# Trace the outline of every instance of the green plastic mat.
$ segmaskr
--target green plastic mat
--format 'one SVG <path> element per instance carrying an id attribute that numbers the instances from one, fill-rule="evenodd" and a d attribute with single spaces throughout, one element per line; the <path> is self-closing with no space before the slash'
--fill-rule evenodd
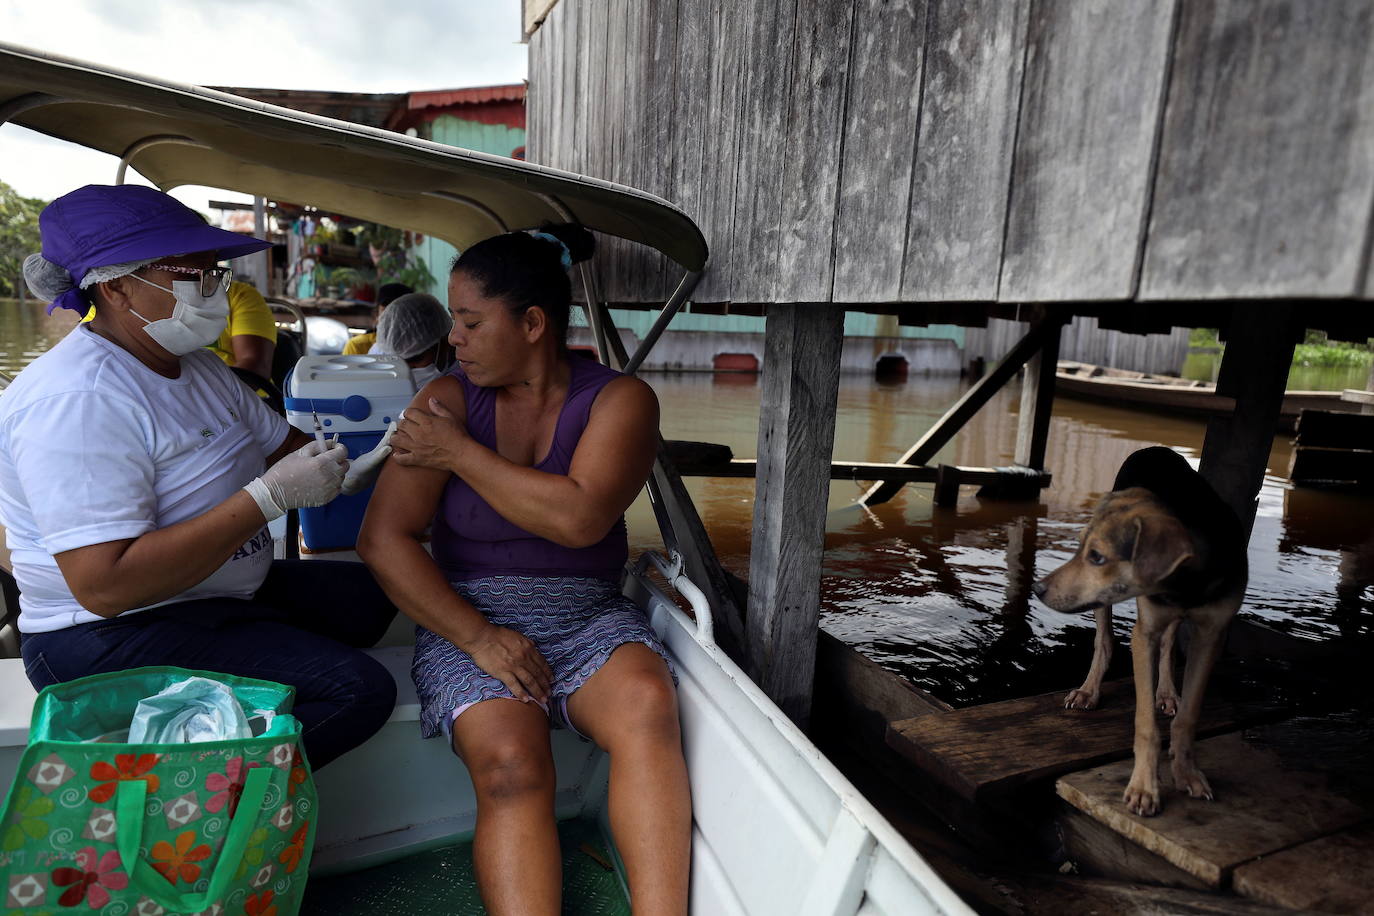
<path id="1" fill-rule="evenodd" d="M 353 913 L 374 916 L 411 916 L 418 914 L 484 914 L 478 893 L 469 841 L 417 854 L 391 863 L 343 875 L 309 879 L 300 913 L 304 916 L 346 916 Z M 619 879 L 611 867 L 612 859 L 593 820 L 570 820 L 558 824 L 563 857 L 563 915 L 568 916 L 630 916 L 631 910 Z"/>

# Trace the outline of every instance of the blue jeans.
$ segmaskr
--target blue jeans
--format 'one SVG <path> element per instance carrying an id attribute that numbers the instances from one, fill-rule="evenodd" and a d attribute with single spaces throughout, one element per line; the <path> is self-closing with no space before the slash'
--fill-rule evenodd
<path id="1" fill-rule="evenodd" d="M 263 585 L 251 600 L 219 598 L 187 601 L 49 632 L 23 635 L 21 649 L 28 678 L 37 689 L 82 676 L 137 667 L 170 665 L 270 680 L 296 687 L 294 714 L 302 724 L 304 745 L 312 767 L 318 769 L 371 737 L 393 713 L 396 683 L 384 666 L 359 650 L 377 643 L 397 611 L 363 564 L 347 562 L 275 560 Z"/>

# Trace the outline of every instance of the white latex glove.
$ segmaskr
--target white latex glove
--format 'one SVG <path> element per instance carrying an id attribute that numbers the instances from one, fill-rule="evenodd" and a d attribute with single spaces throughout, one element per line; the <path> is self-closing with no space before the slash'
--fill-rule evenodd
<path id="1" fill-rule="evenodd" d="M 341 490 L 343 495 L 353 495 L 366 489 L 373 484 L 382 465 L 392 451 L 389 441 L 397 426 L 397 420 L 391 420 L 377 446 L 352 460 L 348 471 L 344 478 Z"/>
<path id="2" fill-rule="evenodd" d="M 322 447 L 319 442 L 312 441 L 296 451 L 283 457 L 260 477 L 253 480 L 244 488 L 254 499 L 267 521 L 271 521 L 293 508 L 320 506 L 329 502 L 338 495 L 349 464 L 346 447 L 336 441 L 328 442 Z"/>

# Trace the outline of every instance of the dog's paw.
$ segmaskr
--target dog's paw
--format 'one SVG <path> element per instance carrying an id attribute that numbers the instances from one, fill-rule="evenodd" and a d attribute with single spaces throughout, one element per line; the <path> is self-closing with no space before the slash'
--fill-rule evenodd
<path id="1" fill-rule="evenodd" d="M 1179 791 L 1187 793 L 1190 797 L 1204 799 L 1209 801 L 1214 800 L 1214 794 L 1207 779 L 1197 767 L 1189 763 L 1174 761 L 1172 767 L 1172 773 L 1175 786 Z"/>
<path id="2" fill-rule="evenodd" d="M 1175 716 L 1177 712 L 1180 699 L 1176 692 L 1171 689 L 1167 691 L 1159 690 L 1156 694 L 1156 708 L 1165 715 L 1171 717 Z"/>
<path id="3" fill-rule="evenodd" d="M 1099 700 L 1099 692 L 1077 688 L 1068 692 L 1064 701 L 1065 708 L 1090 710 L 1097 707 Z"/>
<path id="4" fill-rule="evenodd" d="M 1123 794 L 1123 801 L 1129 811 L 1140 816 L 1153 816 L 1161 810 L 1160 792 L 1157 780 L 1138 780 L 1133 776 Z"/>

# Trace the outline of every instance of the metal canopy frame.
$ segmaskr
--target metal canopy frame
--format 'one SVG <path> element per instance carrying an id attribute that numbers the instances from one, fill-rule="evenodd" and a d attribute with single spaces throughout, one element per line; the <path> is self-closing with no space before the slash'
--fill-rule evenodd
<path id="1" fill-rule="evenodd" d="M 676 206 L 656 196 L 612 182 L 284 108 L 209 89 L 170 82 L 0 42 L 0 123 L 12 122 L 47 135 L 105 152 L 130 164 L 162 191 L 186 184 L 202 184 L 285 201 L 303 200 L 334 213 L 423 232 L 464 249 L 500 230 L 533 227 L 551 216 L 548 197 L 555 197 L 577 213 L 579 221 L 595 231 L 653 247 L 689 272 L 703 270 L 710 252 L 696 223 Z"/>

